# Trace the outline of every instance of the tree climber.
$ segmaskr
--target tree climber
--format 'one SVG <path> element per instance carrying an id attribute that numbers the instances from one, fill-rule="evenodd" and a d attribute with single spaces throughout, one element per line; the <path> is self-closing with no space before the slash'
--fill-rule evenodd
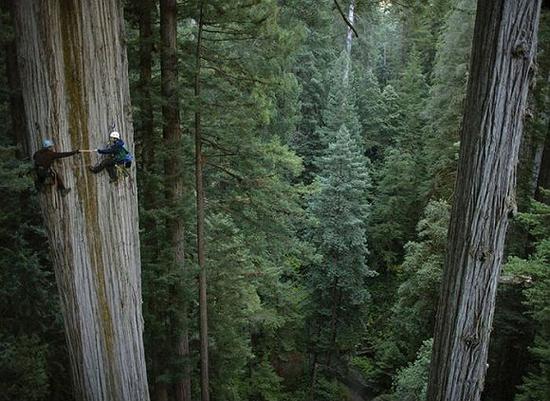
<path id="1" fill-rule="evenodd" d="M 34 153 L 33 158 L 36 175 L 35 186 L 38 191 L 42 191 L 47 180 L 51 180 L 51 183 L 56 185 L 56 187 L 62 196 L 66 195 L 70 192 L 71 188 L 67 188 L 65 187 L 61 178 L 57 172 L 52 167 L 53 162 L 57 159 L 73 156 L 74 155 L 80 153 L 80 150 L 76 150 L 68 152 L 54 152 L 54 145 L 53 141 L 49 139 L 45 139 L 43 142 L 43 148 Z"/>
<path id="2" fill-rule="evenodd" d="M 124 143 L 120 138 L 120 134 L 114 130 L 109 136 L 109 142 L 107 147 L 103 149 L 95 149 L 100 154 L 106 155 L 97 166 L 90 167 L 90 171 L 95 174 L 99 173 L 102 169 L 107 169 L 111 183 L 117 182 L 118 177 L 117 170 L 117 166 L 121 166 L 127 168 L 129 168 L 133 159 L 129 151 L 125 148 Z"/>

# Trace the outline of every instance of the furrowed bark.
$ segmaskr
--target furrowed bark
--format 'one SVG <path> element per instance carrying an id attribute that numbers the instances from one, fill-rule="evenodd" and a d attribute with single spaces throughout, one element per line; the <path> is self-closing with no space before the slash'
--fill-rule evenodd
<path id="1" fill-rule="evenodd" d="M 76 396 L 77 400 L 149 400 L 142 337 L 143 325 L 141 309 L 140 254 L 138 231 L 138 214 L 134 167 L 130 175 L 117 186 L 110 184 L 106 174 L 94 176 L 84 166 L 96 161 L 96 155 L 84 154 L 57 162 L 56 168 L 72 191 L 63 199 L 52 186 L 40 195 L 41 208 L 48 234 L 61 301 Z M 41 130 L 29 130 L 30 154 L 38 149 L 43 139 L 52 138 L 60 150 L 97 148 L 106 142 L 110 124 L 114 122 L 132 151 L 133 137 L 121 3 L 103 0 L 51 0 L 47 1 L 17 0 L 14 4 L 18 59 L 27 125 L 31 127 L 38 126 Z"/>
<path id="2" fill-rule="evenodd" d="M 462 128 L 459 166 L 452 213 L 442 288 L 436 325 L 428 391 L 428 401 L 476 401 L 480 399 L 487 367 L 487 353 L 493 317 L 497 284 L 502 263 L 504 243 L 509 215 L 515 207 L 515 174 L 522 131 L 528 87 L 535 53 L 540 1 L 528 0 L 481 0 L 478 4 L 471 65 L 471 71 Z"/>

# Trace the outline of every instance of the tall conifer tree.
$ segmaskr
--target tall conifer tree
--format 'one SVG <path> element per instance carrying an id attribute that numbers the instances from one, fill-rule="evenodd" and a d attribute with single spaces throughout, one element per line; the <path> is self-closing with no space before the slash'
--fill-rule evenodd
<path id="1" fill-rule="evenodd" d="M 311 232 L 311 239 L 323 259 L 319 264 L 312 267 L 309 274 L 309 285 L 311 289 L 314 312 L 312 318 L 313 331 L 318 333 L 313 340 L 315 350 L 327 356 L 325 361 L 329 366 L 334 357 L 351 352 L 358 343 L 365 323 L 365 309 L 368 299 L 367 278 L 374 273 L 368 268 L 366 260 L 367 253 L 366 222 L 368 211 L 368 189 L 370 181 L 367 162 L 360 145 L 343 124 L 328 146 L 325 156 L 319 161 L 320 171 L 317 181 L 319 188 L 310 203 L 310 212 L 315 219 L 315 225 Z"/>

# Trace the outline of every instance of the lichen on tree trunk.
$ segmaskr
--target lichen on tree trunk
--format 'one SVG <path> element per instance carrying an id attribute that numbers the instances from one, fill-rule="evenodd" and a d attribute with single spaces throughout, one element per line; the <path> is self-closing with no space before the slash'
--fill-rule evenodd
<path id="1" fill-rule="evenodd" d="M 57 161 L 56 168 L 72 191 L 64 198 L 51 187 L 40 195 L 41 207 L 48 233 L 61 300 L 76 395 L 79 400 L 120 400 L 137 401 L 149 399 L 142 339 L 141 293 L 137 198 L 134 167 L 129 176 L 117 185 L 110 184 L 106 174 L 92 175 L 85 167 L 98 161 L 94 153 Z M 27 124 L 40 129 L 29 129 L 29 145 L 31 153 L 39 148 L 41 141 L 47 137 L 53 139 L 59 150 L 98 148 L 105 144 L 110 126 L 113 121 L 132 151 L 133 139 L 121 2 L 104 0 L 53 0 L 45 1 L 19 0 L 14 3 L 19 63 Z"/>

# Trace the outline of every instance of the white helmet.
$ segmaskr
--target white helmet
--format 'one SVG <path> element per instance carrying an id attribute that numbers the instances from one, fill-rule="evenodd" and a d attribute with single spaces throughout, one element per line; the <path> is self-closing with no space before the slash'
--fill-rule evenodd
<path id="1" fill-rule="evenodd" d="M 109 136 L 111 137 L 109 138 L 120 139 L 120 135 L 119 132 L 115 131 L 111 132 Z"/>

